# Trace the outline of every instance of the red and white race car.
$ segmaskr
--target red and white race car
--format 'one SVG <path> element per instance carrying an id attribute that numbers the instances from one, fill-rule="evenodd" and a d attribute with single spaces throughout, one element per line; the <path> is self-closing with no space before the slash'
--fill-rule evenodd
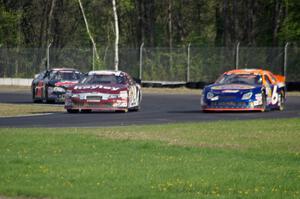
<path id="1" fill-rule="evenodd" d="M 90 71 L 86 77 L 78 84 L 70 88 L 67 92 L 65 102 L 65 109 L 70 113 L 84 112 L 99 111 L 118 111 L 127 112 L 128 110 L 137 111 L 140 109 L 141 99 L 142 99 L 141 86 L 133 80 L 131 76 L 124 72 L 120 71 Z"/>

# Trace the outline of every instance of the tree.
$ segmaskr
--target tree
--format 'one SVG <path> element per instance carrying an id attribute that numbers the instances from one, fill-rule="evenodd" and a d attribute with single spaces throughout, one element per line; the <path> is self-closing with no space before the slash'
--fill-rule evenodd
<path id="1" fill-rule="evenodd" d="M 119 59 L 119 53 L 118 49 L 119 41 L 119 33 L 118 18 L 116 4 L 115 0 L 112 0 L 113 10 L 114 17 L 115 31 L 115 48 L 114 65 L 115 71 L 118 71 Z"/>

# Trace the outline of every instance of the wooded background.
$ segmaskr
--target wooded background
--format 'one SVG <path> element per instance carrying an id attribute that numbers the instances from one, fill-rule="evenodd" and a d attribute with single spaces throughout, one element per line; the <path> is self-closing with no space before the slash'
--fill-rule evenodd
<path id="1" fill-rule="evenodd" d="M 236 48 L 238 41 L 241 47 L 253 47 L 251 48 L 269 47 L 273 48 L 282 47 L 288 42 L 295 47 L 300 38 L 300 0 L 294 0 L 117 0 L 117 5 L 120 33 L 120 48 L 137 49 L 133 56 L 137 56 L 138 50 L 143 42 L 146 48 L 162 48 L 161 56 L 169 52 L 168 67 L 172 67 L 173 57 L 169 55 L 178 48 L 186 48 L 190 43 L 195 48 L 213 48 L 217 47 Z M 33 52 L 35 61 L 31 65 L 41 66 L 45 60 L 45 50 L 51 42 L 51 48 L 57 50 L 64 49 L 86 49 L 92 46 L 86 31 L 84 21 L 77 0 L 0 0 L 0 49 L 6 49 L 13 48 L 17 52 L 23 49 L 40 49 Z M 105 59 L 106 53 L 113 45 L 115 37 L 114 32 L 114 22 L 112 4 L 112 0 L 82 0 L 83 6 L 85 10 L 91 31 L 98 48 L 103 50 L 101 60 Z M 91 51 L 83 50 L 84 53 L 76 52 L 82 56 L 90 55 Z M 10 53 L 2 53 L 2 58 Z M 298 54 L 294 49 L 293 56 Z M 282 56 L 282 52 L 278 53 Z M 122 56 L 120 62 L 122 63 Z"/>

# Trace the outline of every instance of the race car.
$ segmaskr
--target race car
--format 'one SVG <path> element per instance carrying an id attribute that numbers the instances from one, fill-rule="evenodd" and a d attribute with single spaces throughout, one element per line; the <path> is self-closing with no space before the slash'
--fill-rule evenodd
<path id="1" fill-rule="evenodd" d="M 139 111 L 142 97 L 141 86 L 133 80 L 131 76 L 124 72 L 120 71 L 104 71 L 90 71 L 86 77 L 78 84 L 70 88 L 67 92 L 65 102 L 65 108 L 68 113 L 72 113 L 97 111 L 115 111 L 120 112 L 135 111 Z"/>
<path id="2" fill-rule="evenodd" d="M 82 76 L 81 72 L 75 69 L 69 68 L 56 68 L 48 70 L 47 70 L 40 73 L 36 75 L 31 84 L 32 98 L 33 102 L 42 102 L 44 101 L 48 103 L 53 102 L 64 102 L 64 97 L 67 88 L 74 85 L 78 83 Z"/>
<path id="3" fill-rule="evenodd" d="M 258 69 L 242 69 L 238 70 L 233 70 L 226 72 L 219 77 L 215 83 L 204 87 L 201 98 L 201 104 L 203 112 L 214 111 L 260 111 L 262 112 L 275 109 L 279 110 L 283 110 L 286 99 L 285 96 L 286 89 L 285 82 L 285 77 L 280 75 L 273 75 L 270 71 Z"/>

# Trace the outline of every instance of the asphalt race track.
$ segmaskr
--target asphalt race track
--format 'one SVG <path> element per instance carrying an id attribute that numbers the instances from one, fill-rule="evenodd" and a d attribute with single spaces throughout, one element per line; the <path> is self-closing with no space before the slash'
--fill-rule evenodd
<path id="1" fill-rule="evenodd" d="M 113 126 L 144 124 L 157 124 L 183 122 L 200 122 L 226 120 L 242 120 L 264 118 L 291 118 L 300 117 L 300 96 L 291 96 L 287 98 L 286 110 L 282 111 L 274 111 L 262 113 L 260 112 L 216 113 L 203 113 L 200 109 L 200 95 L 183 95 L 165 94 L 161 95 L 157 94 L 143 94 L 142 108 L 139 112 L 115 113 L 103 112 L 70 114 L 66 112 L 60 112 L 51 114 L 35 116 L 26 116 L 18 117 L 0 118 L 0 127 L 90 127 Z M 0 93 L 0 102 L 5 103 L 11 103 L 26 104 L 31 103 L 31 97 L 30 93 Z"/>

